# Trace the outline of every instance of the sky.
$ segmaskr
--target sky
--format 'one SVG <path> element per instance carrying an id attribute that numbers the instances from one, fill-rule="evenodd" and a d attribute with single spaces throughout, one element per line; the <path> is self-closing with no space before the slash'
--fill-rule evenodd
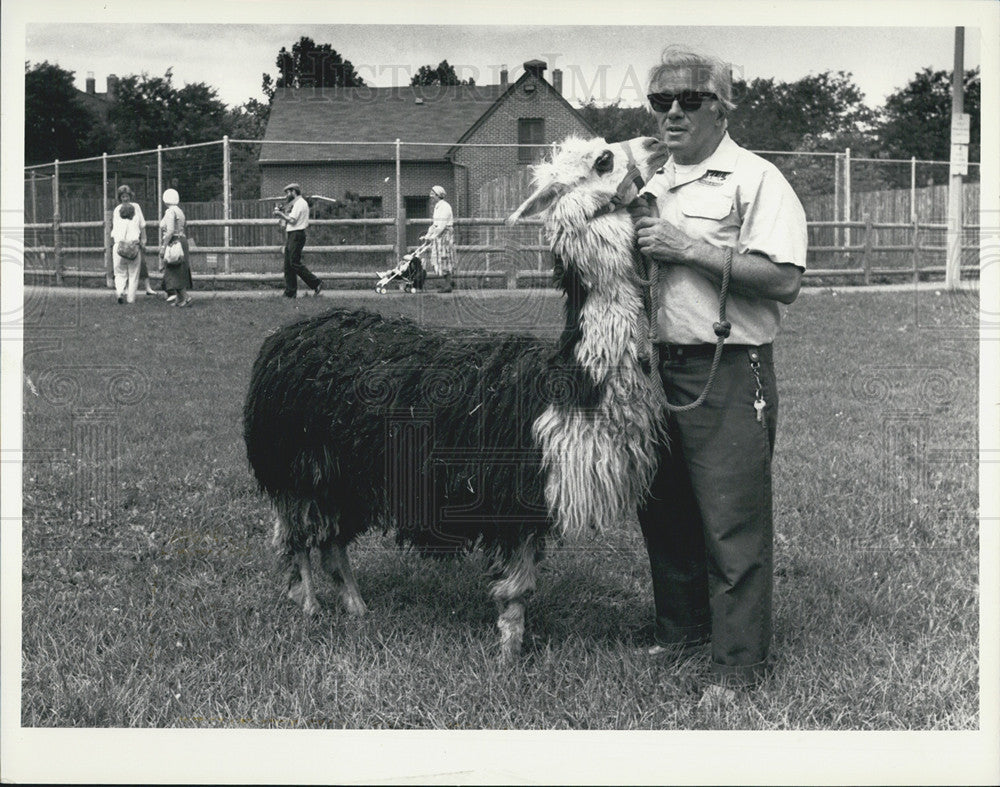
<path id="1" fill-rule="evenodd" d="M 646 74 L 666 44 L 682 44 L 714 53 L 732 62 L 736 76 L 794 81 L 806 75 L 830 71 L 849 71 L 871 106 L 877 106 L 925 67 L 951 71 L 954 60 L 954 27 L 960 16 L 918 3 L 907 4 L 908 14 L 887 13 L 892 3 L 868 0 L 863 16 L 853 4 L 824 1 L 735 5 L 707 0 L 697 5 L 637 2 L 527 5 L 515 0 L 503 15 L 474 2 L 454 3 L 366 4 L 331 2 L 244 2 L 237 8 L 227 3 L 193 3 L 183 0 L 159 6 L 142 2 L 91 4 L 91 14 L 53 0 L 8 0 L 24 12 L 24 59 L 35 63 L 47 60 L 75 73 L 78 88 L 84 89 L 88 72 L 93 72 L 98 92 L 104 92 L 107 74 L 161 76 L 171 68 L 175 86 L 201 81 L 216 89 L 220 99 L 233 107 L 253 98 L 262 99 L 261 80 L 264 71 L 276 76 L 276 54 L 307 35 L 319 44 L 330 43 L 373 86 L 405 85 L 420 66 L 448 60 L 463 78 L 472 76 L 478 84 L 496 84 L 503 64 L 515 79 L 524 61 L 537 58 L 564 72 L 564 94 L 574 105 L 591 99 L 632 105 L 641 102 Z M 980 66 L 980 30 L 970 26 L 965 33 L 965 68 Z M 605 19 L 613 7 L 623 10 L 612 25 Z M 46 7 L 65 9 L 65 13 L 44 13 Z M 897 26 L 903 21 L 921 23 L 915 27 Z M 179 6 L 188 13 L 163 12 Z M 526 16 L 538 21 L 523 25 Z"/>

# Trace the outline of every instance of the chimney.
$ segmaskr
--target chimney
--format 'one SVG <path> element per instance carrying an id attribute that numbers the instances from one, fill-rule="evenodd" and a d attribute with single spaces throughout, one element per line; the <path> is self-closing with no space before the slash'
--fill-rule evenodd
<path id="1" fill-rule="evenodd" d="M 106 96 L 108 100 L 114 100 L 116 97 L 118 81 L 118 77 L 112 73 L 107 76 L 107 92 Z"/>
<path id="2" fill-rule="evenodd" d="M 508 75 L 507 64 L 502 64 L 500 72 L 500 86 L 504 88 L 508 87 Z"/>
<path id="3" fill-rule="evenodd" d="M 554 69 L 552 73 L 552 85 L 556 92 L 562 95 L 563 86 L 562 82 L 563 72 L 559 69 Z"/>
<path id="4" fill-rule="evenodd" d="M 544 72 L 547 68 L 545 61 L 536 59 L 527 61 L 523 64 L 525 71 L 540 79 L 544 79 Z"/>
<path id="5" fill-rule="evenodd" d="M 88 71 L 85 82 L 86 88 L 86 93 L 90 95 L 94 95 L 96 90 L 96 83 L 94 73 L 93 71 Z"/>

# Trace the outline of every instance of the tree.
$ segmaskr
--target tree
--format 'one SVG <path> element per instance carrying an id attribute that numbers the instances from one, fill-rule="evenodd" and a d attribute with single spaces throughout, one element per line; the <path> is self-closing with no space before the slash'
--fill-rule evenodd
<path id="1" fill-rule="evenodd" d="M 475 85 L 475 80 L 471 77 L 462 81 L 458 76 L 453 66 L 449 64 L 447 60 L 443 60 L 437 67 L 427 65 L 421 66 L 410 82 L 410 86 L 459 85 Z"/>
<path id="2" fill-rule="evenodd" d="M 582 105 L 578 112 L 597 134 L 610 143 L 617 142 L 639 136 L 655 136 L 659 134 L 655 117 L 644 107 L 623 107 L 617 102 L 607 106 L 598 106 L 592 98 L 588 103 Z"/>
<path id="3" fill-rule="evenodd" d="M 29 165 L 50 162 L 56 159 L 68 160 L 94 154 L 91 146 L 104 141 L 108 128 L 80 102 L 74 83 L 74 73 L 46 61 L 32 66 L 29 62 L 25 62 L 25 163 Z"/>
<path id="4" fill-rule="evenodd" d="M 876 114 L 864 104 L 864 94 L 853 82 L 849 73 L 839 71 L 810 75 L 791 83 L 777 82 L 773 79 L 755 79 L 749 83 L 739 79 L 733 86 L 733 96 L 737 107 L 729 116 L 729 128 L 735 139 L 743 146 L 752 149 L 792 151 L 809 144 L 817 150 L 842 150 L 852 140 L 855 148 L 870 147 L 872 141 L 871 130 Z"/>
<path id="5" fill-rule="evenodd" d="M 275 81 L 266 73 L 262 75 L 262 90 L 270 101 L 273 97 L 276 88 L 337 87 L 365 86 L 365 82 L 357 73 L 352 63 L 344 59 L 329 43 L 317 46 L 311 38 L 303 36 L 293 45 L 290 52 L 282 46 L 275 60 L 279 75 Z"/>
<path id="6" fill-rule="evenodd" d="M 950 157 L 950 135 L 952 100 L 952 71 L 934 71 L 928 67 L 917 73 L 905 87 L 888 97 L 879 117 L 878 132 L 881 147 L 891 158 L 911 158 L 947 161 Z M 969 160 L 979 162 L 981 153 L 980 116 L 981 83 L 979 68 L 964 72 L 964 111 L 970 115 L 970 131 Z"/>

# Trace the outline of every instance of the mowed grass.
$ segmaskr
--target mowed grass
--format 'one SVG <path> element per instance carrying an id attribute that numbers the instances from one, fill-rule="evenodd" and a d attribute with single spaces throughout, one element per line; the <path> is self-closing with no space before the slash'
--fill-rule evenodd
<path id="1" fill-rule="evenodd" d="M 476 554 L 455 560 L 426 560 L 374 533 L 352 547 L 353 562 L 370 614 L 355 620 L 335 606 L 331 584 L 319 573 L 322 614 L 308 621 L 287 598 L 269 546 L 271 513 L 252 482 L 241 437 L 241 409 L 253 359 L 266 333 L 297 317 L 352 303 L 441 325 L 519 328 L 554 337 L 561 327 L 560 300 L 535 292 L 480 298 L 464 294 L 364 298 L 341 292 L 319 299 L 200 299 L 187 311 L 148 300 L 121 308 L 110 297 L 31 295 L 25 313 L 22 721 L 25 726 L 117 727 L 571 729 L 975 729 L 978 725 L 977 349 L 975 296 L 912 292 L 807 293 L 790 307 L 776 353 L 782 398 L 775 471 L 776 513 L 774 674 L 761 689 L 724 708 L 700 703 L 708 656 L 649 664 L 636 651 L 649 641 L 652 604 L 645 553 L 634 521 L 601 540 L 552 546 L 528 610 L 526 650 L 516 666 L 501 668 L 483 557 Z"/>

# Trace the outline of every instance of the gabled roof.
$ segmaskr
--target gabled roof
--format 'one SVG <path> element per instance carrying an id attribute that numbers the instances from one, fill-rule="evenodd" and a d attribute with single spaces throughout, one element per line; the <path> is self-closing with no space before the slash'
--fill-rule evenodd
<path id="1" fill-rule="evenodd" d="M 498 85 L 474 86 L 441 86 L 278 89 L 275 94 L 259 158 L 261 164 L 343 161 L 395 160 L 395 149 L 390 145 L 272 144 L 279 141 L 330 142 L 394 142 L 398 136 L 406 141 L 438 142 L 442 145 L 404 146 L 401 155 L 404 160 L 444 161 L 450 146 L 459 141 L 508 88 Z"/>
<path id="2" fill-rule="evenodd" d="M 455 152 L 459 144 L 468 142 L 482 125 L 494 114 L 501 103 L 501 99 L 514 92 L 529 79 L 541 85 L 543 90 L 547 90 L 559 100 L 568 110 L 571 114 L 576 116 L 580 123 L 592 134 L 596 136 L 596 132 L 584 118 L 572 106 L 555 87 L 542 77 L 540 71 L 535 71 L 539 66 L 543 71 L 545 67 L 544 61 L 534 60 L 525 63 L 525 72 L 517 81 L 502 89 L 497 101 L 486 110 L 462 135 L 457 141 L 456 145 L 449 149 L 449 155 Z"/>

